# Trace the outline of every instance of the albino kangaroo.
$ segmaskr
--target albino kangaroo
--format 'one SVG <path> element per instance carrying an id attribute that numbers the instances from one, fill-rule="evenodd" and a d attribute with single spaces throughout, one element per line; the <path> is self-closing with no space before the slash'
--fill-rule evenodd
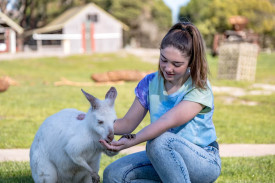
<path id="1" fill-rule="evenodd" d="M 113 124 L 117 117 L 114 108 L 114 102 L 117 95 L 117 90 L 113 87 L 106 93 L 105 100 L 100 100 L 82 90 L 82 91 L 90 103 L 91 107 L 86 114 L 84 120 L 77 120 L 77 116 L 83 112 L 73 109 L 65 109 L 47 118 L 40 127 L 36 134 L 30 150 L 30 164 L 33 178 L 36 183 L 77 182 L 99 182 L 100 178 L 98 174 L 101 154 L 103 152 L 110 156 L 117 154 L 117 152 L 107 151 L 99 142 L 100 139 L 104 139 L 108 142 L 113 141 L 114 135 Z"/>

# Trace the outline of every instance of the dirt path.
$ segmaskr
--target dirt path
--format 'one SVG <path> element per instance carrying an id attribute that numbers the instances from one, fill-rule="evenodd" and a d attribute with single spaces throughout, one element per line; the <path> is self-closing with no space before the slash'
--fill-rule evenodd
<path id="1" fill-rule="evenodd" d="M 275 155 L 275 144 L 220 144 L 220 153 L 221 157 L 253 157 L 258 156 Z M 0 149 L 0 162 L 7 161 L 29 161 L 29 149 Z M 145 150 L 145 146 L 136 146 L 122 151 L 120 152 L 124 154 L 129 154 Z"/>
<path id="2" fill-rule="evenodd" d="M 258 156 L 275 155 L 275 144 L 220 144 L 220 153 L 221 157 L 245 157 Z M 121 153 L 129 154 L 140 151 L 145 150 L 145 147 L 143 146 L 137 146 L 122 151 Z"/>

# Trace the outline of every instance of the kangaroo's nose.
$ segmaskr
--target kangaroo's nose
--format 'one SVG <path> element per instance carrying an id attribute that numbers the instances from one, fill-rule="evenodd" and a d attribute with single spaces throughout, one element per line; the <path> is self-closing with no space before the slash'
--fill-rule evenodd
<path id="1" fill-rule="evenodd" d="M 107 137 L 107 139 L 111 142 L 112 142 L 114 138 L 114 134 L 113 129 L 112 131 L 110 128 L 109 133 Z"/>

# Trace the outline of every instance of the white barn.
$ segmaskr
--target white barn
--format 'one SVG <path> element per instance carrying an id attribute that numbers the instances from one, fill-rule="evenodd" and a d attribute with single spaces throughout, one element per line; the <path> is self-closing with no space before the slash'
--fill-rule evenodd
<path id="1" fill-rule="evenodd" d="M 113 52 L 118 50 L 123 47 L 123 31 L 127 31 L 128 27 L 124 24 L 96 5 L 91 3 L 84 6 L 72 8 L 66 11 L 61 15 L 44 27 L 26 32 L 24 36 L 31 36 L 33 45 L 27 43 L 24 48 L 25 52 L 31 48 L 37 51 L 42 52 L 58 52 L 66 54 L 92 53 L 95 52 Z"/>

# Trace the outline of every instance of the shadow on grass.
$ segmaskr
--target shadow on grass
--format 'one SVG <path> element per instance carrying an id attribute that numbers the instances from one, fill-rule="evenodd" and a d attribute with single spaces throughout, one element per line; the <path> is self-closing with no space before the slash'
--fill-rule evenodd
<path id="1" fill-rule="evenodd" d="M 34 183 L 33 179 L 32 179 L 31 175 L 24 175 L 26 176 L 21 176 L 7 177 L 3 177 L 5 178 L 0 177 L 0 182 L 3 183 Z"/>

